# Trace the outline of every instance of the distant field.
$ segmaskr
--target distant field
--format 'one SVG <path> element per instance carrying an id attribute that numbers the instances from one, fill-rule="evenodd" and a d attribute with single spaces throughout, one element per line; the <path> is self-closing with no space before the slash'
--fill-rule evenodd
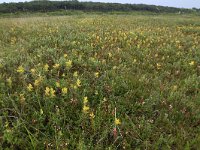
<path id="1" fill-rule="evenodd" d="M 101 150 L 122 149 L 141 149 L 164 150 L 168 149 L 187 150 L 197 150 L 200 145 L 200 18 L 192 15 L 111 15 L 81 15 L 56 17 L 0 18 L 0 148 L 5 149 L 53 149 L 78 149 L 82 150 L 97 149 Z"/>

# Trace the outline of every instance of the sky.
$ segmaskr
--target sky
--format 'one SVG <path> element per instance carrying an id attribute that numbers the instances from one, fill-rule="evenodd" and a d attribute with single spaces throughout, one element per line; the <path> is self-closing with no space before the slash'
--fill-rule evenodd
<path id="1" fill-rule="evenodd" d="M 188 8 L 194 8 L 192 7 L 200 8 L 200 0 L 78 0 L 81 1 L 87 1 L 100 2 L 104 2 L 121 3 L 138 4 L 150 4 L 154 5 L 169 6 L 173 7 Z M 5 3 L 14 2 L 18 2 L 31 1 L 29 0 L 0 0 L 0 3 L 7 2 Z"/>

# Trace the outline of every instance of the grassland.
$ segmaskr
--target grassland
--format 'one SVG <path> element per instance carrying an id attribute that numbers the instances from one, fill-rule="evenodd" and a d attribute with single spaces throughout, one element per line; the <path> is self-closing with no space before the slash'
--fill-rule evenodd
<path id="1" fill-rule="evenodd" d="M 200 18 L 196 16 L 164 15 L 74 15 L 75 16 L 16 18 L 0 18 L 0 25 L 0 148 L 5 149 L 73 149 L 87 150 L 92 149 L 157 149 L 198 150 L 200 143 Z"/>

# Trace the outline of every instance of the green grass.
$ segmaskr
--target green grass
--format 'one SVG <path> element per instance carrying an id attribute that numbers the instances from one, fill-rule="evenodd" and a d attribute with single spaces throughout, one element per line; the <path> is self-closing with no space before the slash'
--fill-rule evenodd
<path id="1" fill-rule="evenodd" d="M 163 149 L 194 150 L 199 148 L 200 144 L 200 68 L 200 17 L 189 15 L 156 15 L 95 15 L 81 14 L 83 15 L 44 17 L 0 18 L 0 148 L 5 149 L 99 149 Z M 118 118 L 121 123 L 115 122 Z"/>

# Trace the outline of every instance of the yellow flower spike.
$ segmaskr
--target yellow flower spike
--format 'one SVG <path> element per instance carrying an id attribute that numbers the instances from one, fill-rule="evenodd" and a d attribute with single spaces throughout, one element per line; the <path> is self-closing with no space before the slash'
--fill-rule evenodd
<path id="1" fill-rule="evenodd" d="M 43 115 L 43 111 L 44 110 L 40 109 L 40 114 Z"/>
<path id="2" fill-rule="evenodd" d="M 84 105 L 86 105 L 88 101 L 88 97 L 84 97 L 83 101 L 84 103 Z"/>
<path id="3" fill-rule="evenodd" d="M 115 125 L 120 125 L 121 123 L 120 119 L 116 118 L 115 119 Z"/>
<path id="4" fill-rule="evenodd" d="M 83 107 L 83 111 L 84 113 L 88 113 L 89 109 L 89 107 L 85 105 Z"/>
<path id="5" fill-rule="evenodd" d="M 8 86 L 10 86 L 11 88 L 12 82 L 12 78 L 10 77 L 7 79 L 6 80 L 8 84 Z"/>
<path id="6" fill-rule="evenodd" d="M 106 64 L 106 60 L 104 58 L 102 61 L 102 64 Z"/>
<path id="7" fill-rule="evenodd" d="M 95 91 L 95 95 L 98 95 L 99 94 L 97 90 Z"/>
<path id="8" fill-rule="evenodd" d="M 156 64 L 157 68 L 157 69 L 161 69 L 161 64 L 159 63 Z"/>
<path id="9" fill-rule="evenodd" d="M 42 78 L 40 77 L 34 81 L 34 86 L 37 86 L 35 87 L 39 86 L 42 80 Z"/>
<path id="10" fill-rule="evenodd" d="M 25 100 L 24 94 L 20 94 L 19 96 L 20 100 L 20 103 L 23 104 L 24 104 Z"/>
<path id="11" fill-rule="evenodd" d="M 62 94 L 67 94 L 68 90 L 65 86 L 63 89 L 62 87 Z"/>
<path id="12" fill-rule="evenodd" d="M 65 74 L 63 72 L 62 77 L 65 77 Z"/>
<path id="13" fill-rule="evenodd" d="M 27 89 L 28 91 L 32 91 L 33 89 L 33 88 L 32 84 L 28 84 Z"/>
<path id="14" fill-rule="evenodd" d="M 45 91 L 45 95 L 48 96 L 50 95 L 50 88 L 48 87 L 46 87 Z"/>
<path id="15" fill-rule="evenodd" d="M 117 69 L 117 66 L 113 66 L 113 70 Z"/>
<path id="16" fill-rule="evenodd" d="M 47 71 L 48 71 L 49 67 L 49 65 L 47 64 L 44 65 L 44 70 Z"/>
<path id="17" fill-rule="evenodd" d="M 79 88 L 81 86 L 81 82 L 80 79 L 77 79 L 76 83 Z"/>
<path id="18" fill-rule="evenodd" d="M 178 88 L 178 86 L 176 85 L 175 86 L 174 84 L 173 89 L 175 92 Z"/>
<path id="19" fill-rule="evenodd" d="M 53 65 L 54 70 L 55 69 L 58 69 L 60 66 L 60 64 L 57 64 L 57 63 Z"/>
<path id="20" fill-rule="evenodd" d="M 91 57 L 88 59 L 93 62 L 95 62 L 95 58 Z"/>
<path id="21" fill-rule="evenodd" d="M 110 57 L 112 57 L 112 53 L 109 52 L 108 55 Z"/>
<path id="22" fill-rule="evenodd" d="M 70 69 L 72 66 L 72 61 L 70 60 L 69 59 L 66 63 L 66 67 Z"/>
<path id="23" fill-rule="evenodd" d="M 94 119 L 95 117 L 94 113 L 92 112 L 91 111 L 90 115 L 89 115 L 91 119 Z"/>
<path id="24" fill-rule="evenodd" d="M 17 68 L 17 72 L 20 73 L 24 73 L 25 70 L 24 69 L 22 66 L 20 66 Z"/>
<path id="25" fill-rule="evenodd" d="M 64 56 L 66 59 L 68 55 L 66 54 L 64 54 Z"/>
<path id="26" fill-rule="evenodd" d="M 33 68 L 30 70 L 32 74 L 35 74 L 36 70 Z"/>
<path id="27" fill-rule="evenodd" d="M 193 66 L 195 63 L 195 61 L 192 61 L 188 64 L 191 66 Z"/>
<path id="28" fill-rule="evenodd" d="M 73 75 L 75 77 L 79 76 L 78 75 L 78 72 L 76 70 Z"/>
<path id="29" fill-rule="evenodd" d="M 78 87 L 75 85 L 72 87 L 76 90 Z"/>
<path id="30" fill-rule="evenodd" d="M 34 86 L 39 86 L 40 81 L 37 79 L 34 81 Z"/>
<path id="31" fill-rule="evenodd" d="M 95 72 L 94 74 L 97 79 L 99 76 L 99 72 Z"/>
<path id="32" fill-rule="evenodd" d="M 55 97 L 55 90 L 52 88 L 50 88 L 50 93 L 51 97 Z"/>
<path id="33" fill-rule="evenodd" d="M 58 82 L 56 82 L 56 87 L 60 88 L 58 87 L 60 87 L 60 83 Z"/>
<path id="34" fill-rule="evenodd" d="M 73 41 L 72 44 L 75 45 L 76 43 L 76 41 Z"/>

